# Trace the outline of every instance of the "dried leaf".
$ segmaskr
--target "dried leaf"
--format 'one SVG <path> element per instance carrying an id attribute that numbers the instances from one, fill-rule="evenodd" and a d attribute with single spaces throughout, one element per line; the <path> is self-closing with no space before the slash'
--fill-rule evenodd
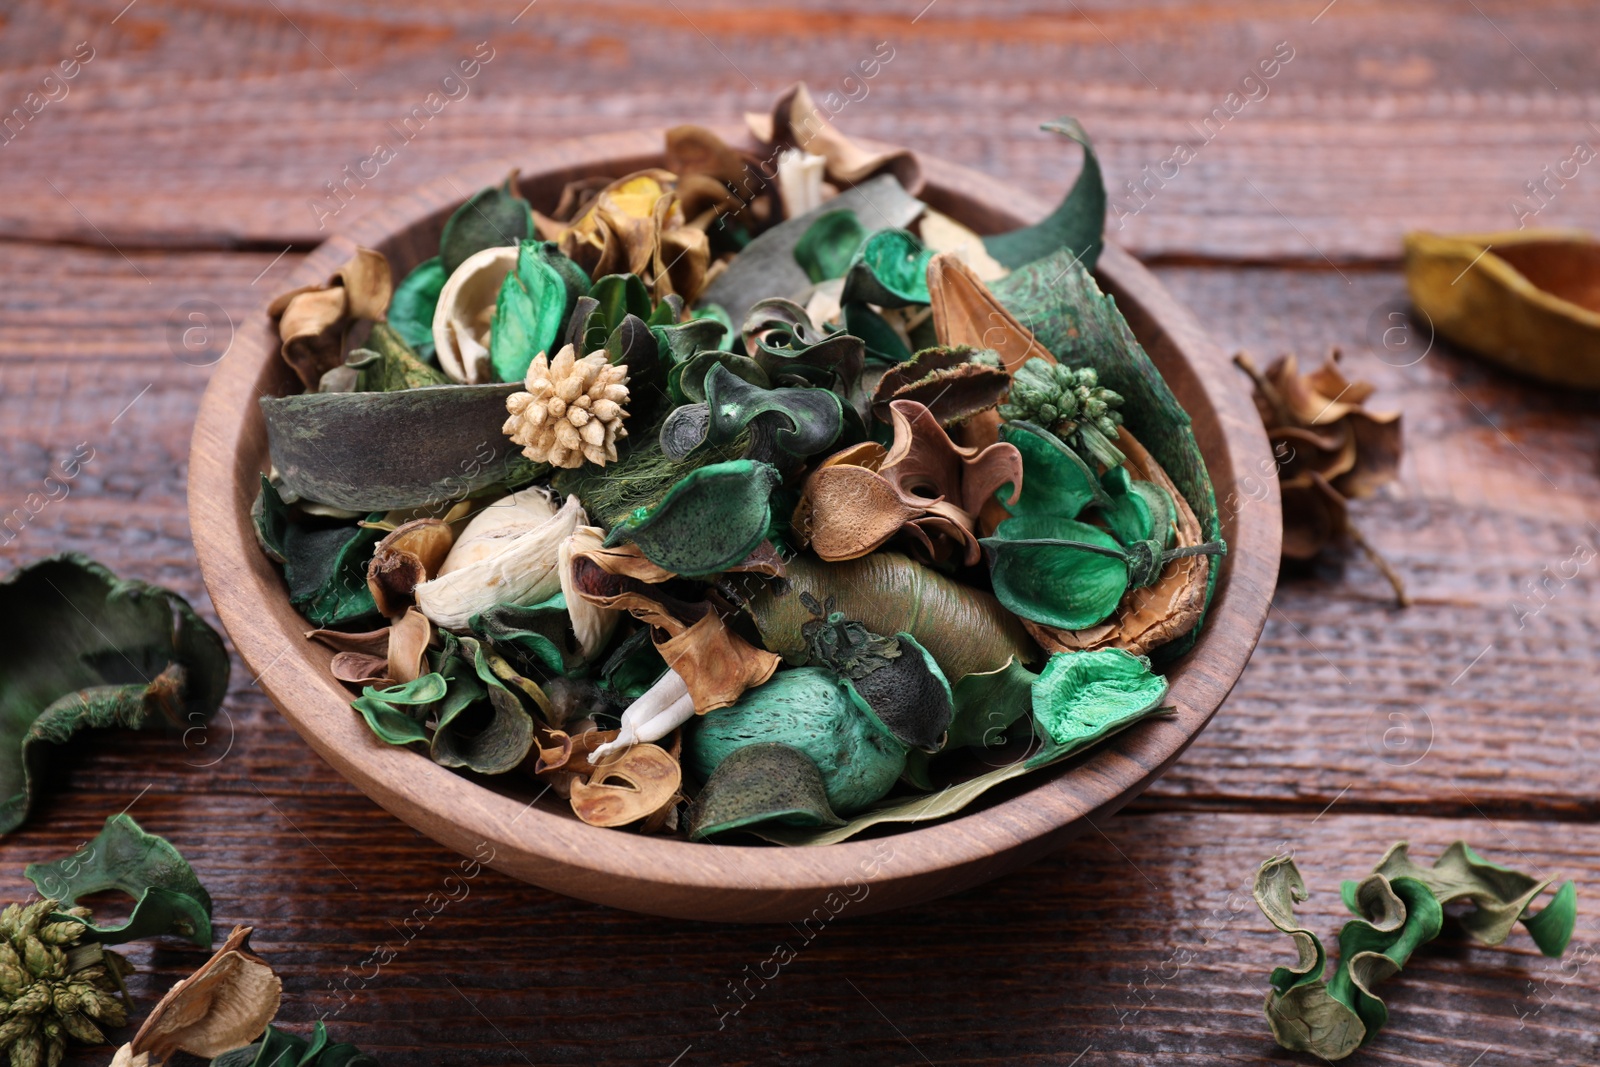
<path id="1" fill-rule="evenodd" d="M 905 230 L 886 229 L 874 233 L 856 253 L 846 274 L 844 288 L 840 298 L 841 304 L 866 303 L 886 308 L 895 308 L 931 302 L 926 272 L 935 252 L 925 248 L 916 236 Z"/>
<path id="2" fill-rule="evenodd" d="M 1014 269 L 1060 252 L 1077 259 L 1087 270 L 1093 270 L 1103 246 L 1103 233 L 1106 208 L 1106 195 L 1102 173 L 1093 145 L 1083 127 L 1074 117 L 1064 117 L 1041 126 L 1044 130 L 1064 135 L 1083 147 L 1083 166 L 1076 181 L 1060 205 L 1045 219 L 1034 225 L 982 238 L 986 251 L 1003 266 Z"/>
<path id="3" fill-rule="evenodd" d="M 759 823 L 771 823 L 801 827 L 832 827 L 844 824 L 829 806 L 821 775 L 812 759 L 800 750 L 780 743 L 759 743 L 736 750 L 720 763 L 689 807 L 685 819 L 690 840 L 702 840 Z"/>
<path id="4" fill-rule="evenodd" d="M 914 153 L 904 148 L 873 152 L 862 148 L 844 136 L 830 121 L 828 111 L 816 104 L 804 82 L 797 83 L 779 97 L 770 116 L 746 115 L 755 138 L 772 148 L 793 148 L 825 158 L 828 179 L 843 185 L 857 185 L 879 174 L 892 174 L 910 194 L 915 195 L 923 185 L 922 169 Z"/>
<path id="5" fill-rule="evenodd" d="M 379 530 L 347 522 L 329 522 L 302 515 L 297 519 L 293 517 L 276 489 L 263 474 L 258 497 L 253 509 L 257 539 L 273 559 L 282 562 L 291 605 L 316 626 L 349 626 L 377 620 L 379 614 L 366 574 L 372 551 L 383 535 Z"/>
<path id="6" fill-rule="evenodd" d="M 793 256 L 813 283 L 844 278 L 862 245 L 866 243 L 869 234 L 854 211 L 830 206 L 829 210 L 814 215 L 814 220 L 793 247 Z"/>
<path id="7" fill-rule="evenodd" d="M 429 362 L 435 358 L 435 345 L 432 326 L 441 291 L 448 277 L 439 257 L 435 256 L 418 265 L 395 288 L 387 318 L 388 323 L 405 343 L 412 347 L 421 359 Z"/>
<path id="8" fill-rule="evenodd" d="M 1006 395 L 1011 383 L 1010 376 L 1001 369 L 970 361 L 977 350 L 962 346 L 952 348 L 942 347 L 922 349 L 912 358 L 889 369 L 879 381 L 872 394 L 872 412 L 879 421 L 891 422 L 890 402 L 897 399 L 914 401 L 927 407 L 942 426 L 949 428 L 993 408 Z"/>
<path id="9" fill-rule="evenodd" d="M 424 672 L 425 654 L 434 636 L 433 624 L 419 609 L 410 606 L 394 623 L 390 631 L 386 660 L 388 677 L 399 684 L 417 680 Z"/>
<path id="10" fill-rule="evenodd" d="M 1580 231 L 1530 229 L 1486 234 L 1446 235 L 1415 231 L 1405 235 L 1405 274 L 1413 304 L 1440 335 L 1509 369 L 1550 383 L 1585 389 L 1600 388 L 1600 242 Z"/>
<path id="11" fill-rule="evenodd" d="M 306 287 L 282 294 L 269 303 L 268 314 L 278 321 L 282 357 L 297 374 L 305 388 L 315 392 L 323 375 L 343 363 L 343 339 L 346 326 L 356 319 L 380 319 L 385 315 L 393 291 L 389 265 L 382 253 L 359 247 L 353 257 L 339 268 L 325 285 Z"/>
<path id="12" fill-rule="evenodd" d="M 767 388 L 747 382 L 719 362 L 712 362 L 705 377 L 705 403 L 679 406 L 663 421 L 660 436 L 661 452 L 670 460 L 683 462 L 705 447 L 730 452 L 739 440 L 747 440 L 744 460 L 793 468 L 798 461 L 822 453 L 837 442 L 845 426 L 845 408 L 838 394 L 826 388 Z"/>
<path id="13" fill-rule="evenodd" d="M 20 569 L 0 583 L 0 721 L 0 837 L 21 826 L 41 785 L 40 774 L 58 746 L 67 746 L 78 730 L 114 727 L 141 729 L 161 723 L 184 730 L 205 726 L 225 695 L 230 667 L 220 636 L 176 593 L 135 580 L 120 580 L 105 567 L 78 554 L 61 554 Z"/>
<path id="14" fill-rule="evenodd" d="M 282 984 L 268 963 L 249 950 L 250 927 L 236 926 L 222 947 L 191 976 L 176 983 L 150 1013 L 127 1048 L 131 1056 L 146 1055 L 159 1064 L 180 1050 L 201 1057 L 214 1057 L 255 1040 L 276 1014 L 281 1000 Z"/>
<path id="15" fill-rule="evenodd" d="M 184 938 L 204 949 L 212 944 L 212 900 L 183 856 L 166 839 L 146 832 L 126 813 L 109 817 L 98 835 L 89 844 L 59 861 L 29 864 L 23 872 L 44 897 L 74 906 L 83 897 L 113 889 L 133 897 L 135 904 L 127 920 L 119 925 L 99 926 L 79 918 L 86 926 L 82 940 L 114 945 L 165 934 Z M 55 921 L 65 921 L 72 916 L 57 915 Z"/>
<path id="16" fill-rule="evenodd" d="M 672 573 L 693 577 L 717 574 L 746 558 L 766 538 L 771 522 L 770 498 L 781 477 L 772 465 L 745 459 L 701 467 L 682 478 L 655 507 L 643 514 L 635 514 L 613 528 L 605 543 L 609 548 L 627 540 L 637 544 L 647 558 Z"/>
<path id="17" fill-rule="evenodd" d="M 367 569 L 367 584 L 379 613 L 391 618 L 403 614 L 412 600 L 415 587 L 438 573 L 454 542 L 454 532 L 450 524 L 440 519 L 422 518 L 405 523 L 393 530 L 377 543 Z"/>
<path id="18" fill-rule="evenodd" d="M 446 277 L 452 275 L 472 256 L 486 249 L 516 244 L 535 236 L 531 206 L 517 191 L 518 170 L 513 169 L 500 185 L 486 188 L 475 194 L 456 210 L 445 224 L 440 241 L 440 265 Z"/>
<path id="19" fill-rule="evenodd" d="M 633 745 L 621 754 L 598 765 L 588 779 L 572 781 L 570 797 L 574 813 L 586 824 L 605 827 L 618 827 L 648 819 L 676 801 L 681 780 L 681 770 L 678 761 L 658 745 L 644 743 Z"/>

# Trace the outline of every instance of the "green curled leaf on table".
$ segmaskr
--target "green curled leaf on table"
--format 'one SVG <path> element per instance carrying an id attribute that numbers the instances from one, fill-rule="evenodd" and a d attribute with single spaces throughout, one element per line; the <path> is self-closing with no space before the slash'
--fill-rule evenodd
<path id="1" fill-rule="evenodd" d="M 887 308 L 898 308 L 930 303 L 927 275 L 928 265 L 934 254 L 933 250 L 924 248 L 920 240 L 908 231 L 889 229 L 874 233 L 855 254 L 849 267 L 840 299 L 841 304 L 865 303 Z"/>
<path id="2" fill-rule="evenodd" d="M 641 509 L 613 528 L 604 544 L 609 547 L 632 540 L 652 563 L 683 577 L 701 577 L 724 571 L 744 560 L 766 538 L 772 523 L 771 498 L 781 479 L 777 469 L 769 464 L 746 459 L 703 466 L 682 478 L 653 509 Z"/>
<path id="3" fill-rule="evenodd" d="M 1477 906 L 1460 919 L 1468 933 L 1488 944 L 1499 944 L 1520 917 L 1545 955 L 1559 956 L 1566 947 L 1575 919 L 1575 887 L 1568 881 L 1540 914 L 1526 915 L 1530 905 L 1554 879 L 1538 880 L 1482 860 L 1458 840 L 1431 869 L 1410 861 L 1404 841 L 1392 846 L 1374 872 L 1359 882 L 1344 882 L 1343 901 L 1355 916 L 1339 932 L 1340 957 L 1330 977 L 1322 978 L 1327 957 L 1318 937 L 1294 918 L 1294 905 L 1309 897 L 1293 858 L 1274 855 L 1258 869 L 1253 896 L 1271 924 L 1294 939 L 1297 963 L 1273 969 L 1264 1009 L 1275 1039 L 1285 1049 L 1310 1052 L 1326 1060 L 1341 1060 L 1372 1041 L 1388 1018 L 1388 1009 L 1374 991 L 1378 983 L 1398 974 L 1416 949 L 1437 937 L 1443 928 L 1445 904 L 1466 898 Z"/>
<path id="4" fill-rule="evenodd" d="M 1042 129 L 1060 134 L 1083 146 L 1083 163 L 1079 175 L 1063 200 L 1047 218 L 1036 224 L 983 238 L 984 249 L 1003 266 L 1016 269 L 1061 252 L 1081 262 L 1086 270 L 1092 270 L 1103 247 L 1103 234 L 1107 201 L 1103 176 L 1093 144 L 1083 127 L 1074 117 L 1064 117 L 1042 125 Z"/>
<path id="5" fill-rule="evenodd" d="M 119 579 L 104 566 L 78 554 L 61 554 L 20 569 L 0 583 L 0 837 L 20 827 L 27 818 L 41 787 L 42 772 L 56 750 L 69 744 L 78 730 L 106 728 L 142 729 L 162 724 L 185 731 L 204 727 L 223 701 L 230 672 L 228 655 L 219 635 L 177 593 L 139 581 Z"/>
<path id="6" fill-rule="evenodd" d="M 749 436 L 746 458 L 766 463 L 789 463 L 819 454 L 836 444 L 845 428 L 845 407 L 838 394 L 828 389 L 792 387 L 769 389 L 750 383 L 719 363 L 711 366 L 705 380 L 705 403 L 679 406 L 663 422 L 659 438 L 662 452 L 670 459 L 681 462 L 703 446 L 727 447 L 742 436 Z"/>
<path id="7" fill-rule="evenodd" d="M 432 330 L 434 315 L 440 295 L 448 276 L 439 257 L 435 256 L 418 265 L 395 287 L 388 313 L 388 322 L 402 340 L 413 348 L 422 360 L 432 362 L 436 356 Z"/>
<path id="8" fill-rule="evenodd" d="M 518 170 L 512 170 L 501 184 L 483 189 L 475 194 L 453 213 L 443 228 L 440 243 L 440 265 L 446 278 L 473 254 L 488 248 L 514 244 L 536 236 L 531 204 L 521 197 L 517 189 Z"/>
<path id="9" fill-rule="evenodd" d="M 72 906 L 82 897 L 114 889 L 133 897 L 135 904 L 125 923 L 102 926 L 64 914 L 52 916 L 54 922 L 77 921 L 86 923 L 82 939 L 110 946 L 159 935 L 179 936 L 204 949 L 212 945 L 212 899 L 182 855 L 166 839 L 146 832 L 126 813 L 108 817 L 99 835 L 75 853 L 54 862 L 29 864 L 23 872 L 44 897 Z"/>
<path id="10" fill-rule="evenodd" d="M 210 1067 L 379 1067 L 378 1060 L 350 1043 L 334 1043 L 326 1030 L 325 1023 L 320 1019 L 315 1022 L 312 1036 L 309 1040 L 272 1026 L 268 1027 L 261 1040 L 248 1046 L 222 1053 L 210 1061 Z"/>

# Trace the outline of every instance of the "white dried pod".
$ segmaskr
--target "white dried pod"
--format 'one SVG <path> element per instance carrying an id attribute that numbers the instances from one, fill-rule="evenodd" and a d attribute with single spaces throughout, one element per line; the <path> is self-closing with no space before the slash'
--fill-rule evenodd
<path id="1" fill-rule="evenodd" d="M 618 610 L 600 607 L 579 594 L 573 580 L 573 559 L 576 552 L 602 548 L 605 531 L 593 526 L 579 526 L 562 544 L 559 557 L 561 587 L 582 656 L 587 660 L 594 660 L 608 643 L 622 613 Z"/>
<path id="2" fill-rule="evenodd" d="M 474 515 L 461 530 L 435 576 L 441 577 L 496 554 L 509 542 L 542 526 L 559 510 L 559 498 L 543 487 L 530 487 L 501 498 L 485 506 Z"/>
<path id="3" fill-rule="evenodd" d="M 778 156 L 777 166 L 779 191 L 786 219 L 796 218 L 820 207 L 826 199 L 824 181 L 827 161 L 825 157 L 809 153 L 799 149 L 787 149 Z"/>
<path id="4" fill-rule="evenodd" d="M 506 277 L 516 268 L 519 250 L 515 244 L 482 250 L 466 259 L 450 276 L 441 290 L 433 321 L 433 334 L 439 365 L 452 380 L 469 384 L 492 383 L 495 379 L 489 360 L 492 321 L 500 290 Z"/>
<path id="5" fill-rule="evenodd" d="M 586 516 L 577 497 L 569 496 L 564 506 L 538 526 L 515 537 L 490 539 L 499 549 L 415 587 L 416 606 L 438 627 L 456 631 L 466 630 L 471 617 L 499 604 L 534 605 L 560 592 L 560 548 L 577 527 L 586 523 Z"/>

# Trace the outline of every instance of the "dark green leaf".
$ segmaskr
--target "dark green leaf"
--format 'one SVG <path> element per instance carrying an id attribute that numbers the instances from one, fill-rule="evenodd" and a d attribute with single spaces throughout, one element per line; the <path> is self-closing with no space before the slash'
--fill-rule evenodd
<path id="1" fill-rule="evenodd" d="M 825 211 L 814 221 L 795 244 L 793 252 L 795 258 L 811 282 L 816 283 L 845 277 L 856 254 L 869 235 L 854 211 L 846 208 Z"/>
<path id="2" fill-rule="evenodd" d="M 517 171 L 512 171 L 502 184 L 484 189 L 474 195 L 455 211 L 445 225 L 440 242 L 440 261 L 443 272 L 448 277 L 469 257 L 487 248 L 516 244 L 535 235 L 531 205 L 516 191 Z"/>
<path id="3" fill-rule="evenodd" d="M 802 827 L 839 826 L 844 824 L 829 805 L 821 774 L 812 759 L 800 750 L 782 743 L 771 742 L 749 745 L 736 750 L 722 760 L 688 808 L 685 819 L 690 840 L 704 840 L 715 835 L 765 822 Z"/>
<path id="4" fill-rule="evenodd" d="M 81 897 L 115 889 L 135 899 L 132 912 L 124 924 L 110 926 L 89 925 L 84 940 L 114 945 L 159 935 L 179 936 L 207 950 L 212 945 L 211 898 L 179 851 L 163 838 L 145 832 L 128 814 L 109 816 L 99 834 L 76 853 L 56 862 L 28 864 L 24 872 L 43 896 L 74 906 Z"/>
<path id="5" fill-rule="evenodd" d="M 1083 165 L 1078 177 L 1068 194 L 1050 216 L 1035 225 L 983 238 L 985 250 L 1004 266 L 1015 269 L 1060 252 L 1083 263 L 1086 269 L 1093 269 L 1103 246 L 1106 195 L 1101 170 L 1093 145 L 1080 123 L 1075 118 L 1065 117 L 1042 126 L 1045 130 L 1062 134 L 1083 147 Z"/>
<path id="6" fill-rule="evenodd" d="M 888 308 L 896 308 L 931 302 L 927 281 L 927 269 L 934 253 L 924 247 L 914 235 L 904 230 L 881 230 L 870 238 L 855 256 L 849 268 L 841 297 L 841 304 L 866 303 Z"/>
<path id="7" fill-rule="evenodd" d="M 649 560 L 672 572 L 689 578 L 717 574 L 744 560 L 767 536 L 771 521 L 770 497 L 781 480 L 777 469 L 768 464 L 744 459 L 700 467 L 680 480 L 655 508 L 633 515 L 613 529 L 604 542 L 609 546 L 632 540 Z"/>
<path id="8" fill-rule="evenodd" d="M 254 512 L 258 538 L 275 560 L 282 561 L 291 604 L 318 627 L 346 626 L 380 617 L 366 579 L 366 568 L 384 531 L 351 523 L 293 519 L 274 486 L 264 476 Z"/>
<path id="9" fill-rule="evenodd" d="M 897 365 L 911 359 L 913 354 L 901 337 L 880 314 L 864 303 L 852 303 L 842 306 L 842 319 L 845 332 L 862 339 L 868 361 Z"/>
<path id="10" fill-rule="evenodd" d="M 666 669 L 666 663 L 654 644 L 649 628 L 640 628 L 620 642 L 602 665 L 600 673 L 603 686 L 625 703 L 630 702 L 643 694 L 659 679 Z"/>
<path id="11" fill-rule="evenodd" d="M 679 323 L 650 326 L 650 331 L 657 340 L 660 358 L 670 366 L 687 360 L 699 353 L 717 353 L 721 351 L 728 328 L 721 322 L 711 317 L 698 317 Z"/>
<path id="12" fill-rule="evenodd" d="M 503 604 L 471 617 L 469 628 L 493 650 L 508 660 L 521 674 L 542 677 L 582 674 L 585 668 L 572 628 L 565 597 L 559 593 L 542 603 L 528 606 Z"/>
<path id="13" fill-rule="evenodd" d="M 46 761 L 80 729 L 108 728 L 141 729 L 161 724 L 185 730 L 202 730 L 223 700 L 231 667 L 221 638 L 181 597 L 165 589 L 134 580 L 120 581 L 110 570 L 80 555 L 63 553 L 17 571 L 0 583 L 0 837 L 11 832 L 26 820 Z"/>
<path id="14" fill-rule="evenodd" d="M 347 358 L 347 366 L 358 368 L 356 390 L 361 391 L 390 391 L 449 384 L 450 380 L 443 372 L 421 360 L 415 350 L 387 323 L 374 323 L 365 348 L 356 350 Z"/>
<path id="15" fill-rule="evenodd" d="M 676 408 L 663 423 L 660 435 L 661 450 L 669 458 L 683 460 L 702 445 L 727 446 L 748 431 L 751 441 L 748 458 L 774 463 L 804 459 L 824 452 L 838 441 L 844 426 L 844 406 L 838 395 L 827 389 L 801 388 L 764 389 L 742 379 L 720 364 L 715 364 L 706 376 L 707 403 Z"/>
<path id="16" fill-rule="evenodd" d="M 434 761 L 446 767 L 465 767 L 482 774 L 505 773 L 518 767 L 531 751 L 534 739 L 534 721 L 515 694 L 495 675 L 482 645 L 475 638 L 463 637 L 459 641 L 461 651 L 454 663 L 468 664 L 487 693 L 487 701 L 447 700 L 440 711 L 431 746 Z M 451 665 L 446 674 L 465 674 L 465 668 Z"/>
<path id="17" fill-rule="evenodd" d="M 770 378 L 753 359 L 743 355 L 719 350 L 702 352 L 673 366 L 667 376 L 669 394 L 675 404 L 706 402 L 705 381 L 711 369 L 719 365 L 743 380 L 764 389 L 772 387 Z"/>
<path id="18" fill-rule="evenodd" d="M 713 347 L 726 350 L 738 336 L 728 312 L 719 304 L 704 304 L 689 312 L 694 320 L 716 322 L 724 331 Z"/>
<path id="19" fill-rule="evenodd" d="M 501 431 L 507 416 L 506 397 L 522 388 L 519 383 L 437 386 L 382 393 L 330 393 L 261 398 L 260 404 L 267 423 L 269 450 L 282 479 L 285 500 L 304 499 L 354 511 L 374 511 L 442 505 L 500 485 L 523 485 L 540 472 Z"/>
<path id="20" fill-rule="evenodd" d="M 833 388 L 847 395 L 861 374 L 865 359 L 865 345 L 860 339 L 841 332 L 831 332 L 812 323 L 806 310 L 794 302 L 783 298 L 773 298 L 758 302 L 744 321 L 741 333 L 746 349 L 776 385 Z"/>
<path id="21" fill-rule="evenodd" d="M 911 635 L 902 632 L 894 635 L 900 646 L 900 654 L 873 670 L 846 682 L 864 714 L 871 715 L 885 731 L 909 747 L 929 752 L 940 749 L 953 714 L 953 699 L 950 684 L 931 655 Z"/>
<path id="22" fill-rule="evenodd" d="M 448 276 L 437 256 L 420 264 L 395 287 L 386 320 L 405 342 L 413 348 L 422 359 L 430 361 L 434 358 L 434 343 L 432 333 L 433 319 L 440 294 Z"/>
<path id="23" fill-rule="evenodd" d="M 1033 707 L 1033 685 L 1037 676 L 1014 657 L 1000 669 L 984 673 L 970 674 L 958 680 L 952 688 L 954 707 L 946 749 L 965 747 L 994 747 L 1003 743 L 1012 724 L 1030 715 Z"/>

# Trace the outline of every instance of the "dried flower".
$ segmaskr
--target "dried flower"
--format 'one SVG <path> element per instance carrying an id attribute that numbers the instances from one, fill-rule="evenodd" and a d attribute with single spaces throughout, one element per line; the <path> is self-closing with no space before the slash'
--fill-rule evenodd
<path id="1" fill-rule="evenodd" d="M 559 467 L 578 467 L 586 460 L 601 466 L 617 460 L 616 439 L 627 435 L 623 423 L 628 413 L 622 406 L 629 400 L 627 367 L 609 364 L 605 350 L 594 351 L 581 359 L 575 358 L 573 345 L 568 344 L 551 360 L 541 352 L 530 365 L 525 384 L 527 391 L 514 393 L 506 400 L 510 417 L 503 428 L 529 459 Z"/>
<path id="2" fill-rule="evenodd" d="M 7 1052 L 13 1067 L 56 1065 L 62 1061 L 69 1038 L 91 1046 L 106 1043 L 97 1023 L 117 1027 L 127 1023 L 124 1004 L 114 996 L 120 985 L 119 977 L 129 969 L 120 957 L 94 943 L 79 945 L 79 940 L 86 929 L 87 908 L 75 908 L 64 912 L 74 920 L 48 921 L 59 908 L 59 901 L 46 899 L 27 906 L 11 905 L 0 912 L 0 1052 Z"/>
<path id="3" fill-rule="evenodd" d="M 1064 439 L 1075 439 L 1082 450 L 1109 467 L 1121 464 L 1123 457 L 1113 444 L 1122 421 L 1120 394 L 1099 385 L 1097 372 L 1091 367 L 1073 368 L 1033 356 L 1015 372 L 1008 400 L 997 409 L 1006 420 L 1024 420 L 1052 430 Z"/>

